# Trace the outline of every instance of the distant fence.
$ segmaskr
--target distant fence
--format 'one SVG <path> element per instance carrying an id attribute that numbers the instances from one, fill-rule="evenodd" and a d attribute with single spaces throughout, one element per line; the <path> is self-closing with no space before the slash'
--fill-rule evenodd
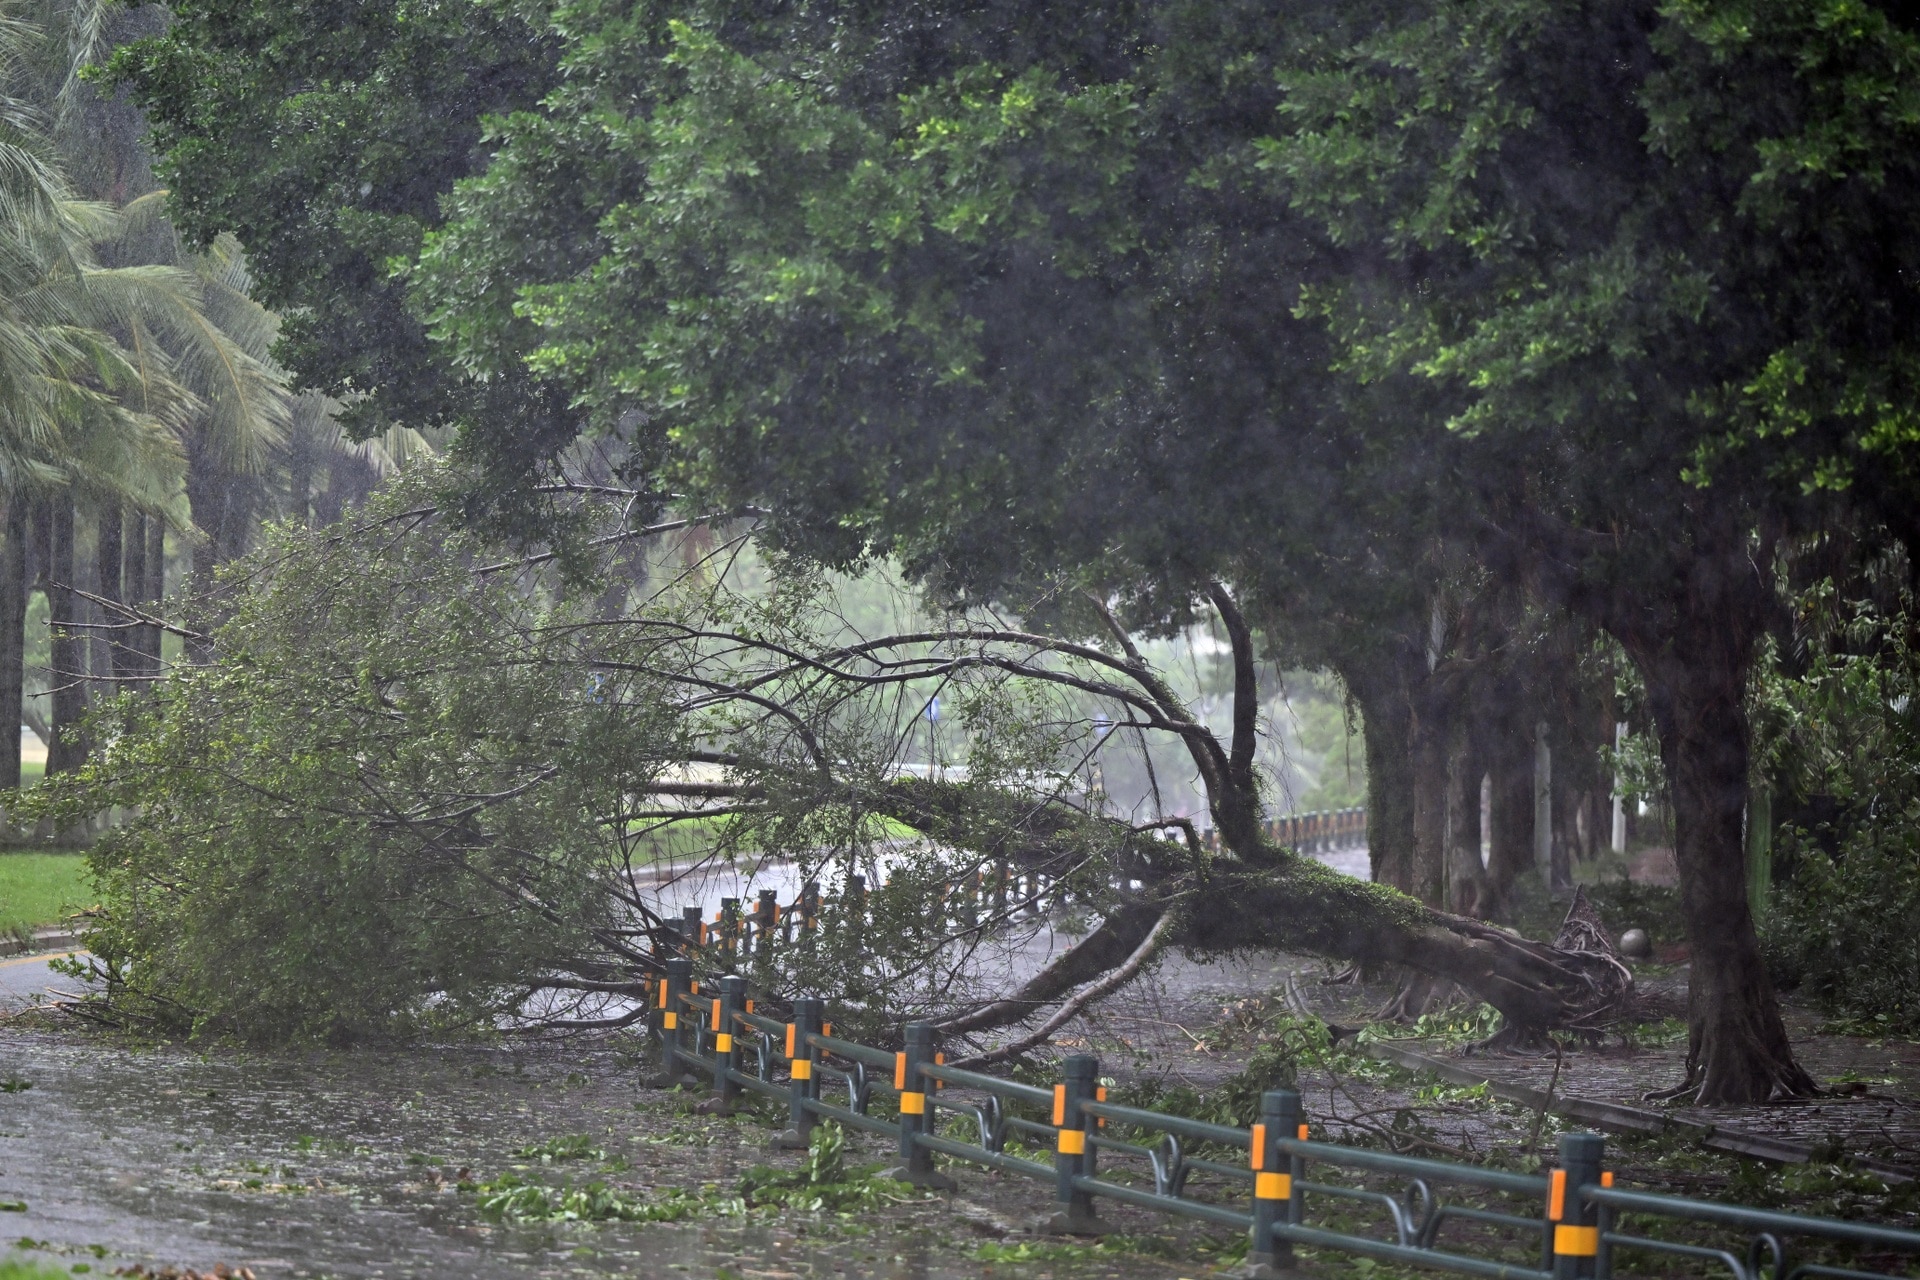
<path id="1" fill-rule="evenodd" d="M 848 874 L 840 892 L 829 900 L 817 879 L 803 882 L 795 899 L 782 904 L 777 890 L 761 889 L 753 901 L 725 896 L 709 919 L 702 905 L 685 905 L 680 916 L 662 916 L 662 923 L 678 936 L 676 947 L 702 951 L 724 966 L 750 956 L 770 960 L 775 944 L 786 946 L 830 920 L 843 932 L 864 930 L 871 922 L 871 898 L 867 876 Z M 925 905 L 925 914 L 942 914 L 956 925 L 971 928 L 985 919 L 1005 919 L 1038 914 L 1063 903 L 1068 895 L 1061 879 L 1041 870 L 1023 870 L 999 863 L 941 885 L 937 901 Z"/>
<path id="2" fill-rule="evenodd" d="M 1600 1135 L 1563 1134 L 1556 1168 L 1535 1175 L 1391 1154 L 1314 1139 L 1297 1091 L 1266 1092 L 1259 1122 L 1245 1130 L 1109 1103 L 1095 1056 L 1072 1055 L 1050 1089 L 945 1065 L 930 1024 L 907 1023 L 901 1050 L 892 1052 L 836 1037 L 820 998 L 795 997 L 780 1018 L 748 997 L 745 978 L 728 974 L 703 992 L 690 956 L 669 957 L 649 992 L 652 1026 L 662 1048 L 666 1084 L 678 1078 L 710 1087 L 723 1107 L 750 1093 L 784 1102 L 788 1121 L 777 1142 L 803 1148 L 815 1124 L 826 1119 L 893 1140 L 899 1154 L 892 1176 L 926 1188 L 952 1185 L 932 1164 L 937 1154 L 1051 1187 L 1050 1229 L 1074 1234 L 1097 1231 L 1099 1198 L 1247 1232 L 1255 1271 L 1279 1273 L 1292 1266 L 1297 1245 L 1469 1275 L 1529 1280 L 1611 1277 L 1621 1255 L 1652 1254 L 1727 1270 L 1738 1280 L 1871 1277 L 1900 1273 L 1794 1260 L 1793 1242 L 1817 1238 L 1884 1253 L 1920 1255 L 1920 1233 L 1616 1188 Z M 1653 1238 L 1627 1226 L 1644 1220 L 1690 1222 L 1736 1239 L 1724 1246 Z M 1326 1209 L 1345 1205 L 1376 1214 L 1378 1233 L 1363 1235 L 1326 1220 Z M 1395 1190 L 1314 1180 L 1319 1168 L 1399 1183 Z M 1141 1171 L 1138 1185 L 1100 1177 L 1102 1156 Z M 1497 1207 L 1446 1201 L 1439 1191 L 1470 1187 Z M 939 1132 L 941 1116 L 960 1118 L 966 1137 Z M 1149 1137 L 1145 1143 L 1108 1135 L 1109 1127 Z M 1503 1238 L 1508 1260 L 1486 1257 Z M 875 1100 L 891 1101 L 892 1116 L 874 1111 Z M 1210 1195 L 1193 1195 L 1196 1180 Z"/>
<path id="3" fill-rule="evenodd" d="M 740 898 L 724 898 L 710 921 L 701 906 L 686 906 L 677 924 L 682 937 L 696 947 L 716 945 L 729 955 L 767 949 L 776 941 L 791 944 L 796 934 L 817 927 L 827 906 L 818 880 L 805 882 L 794 900 L 781 904 L 777 891 L 761 890 L 751 904 Z M 1060 881 L 1043 870 L 1016 868 L 1005 862 L 997 862 L 945 885 L 937 909 L 969 927 L 981 918 L 1038 913 L 1061 900 Z M 1368 813 L 1361 807 L 1289 815 L 1264 821 L 1262 831 L 1268 840 L 1311 855 L 1366 846 Z M 867 915 L 868 880 L 863 875 L 852 874 L 833 903 L 844 922 L 863 923 Z M 1200 835 L 1207 850 L 1220 851 L 1218 832 L 1209 828 Z"/>
<path id="4" fill-rule="evenodd" d="M 1263 835 L 1272 843 L 1290 847 L 1308 855 L 1364 847 L 1367 842 L 1367 811 L 1363 806 L 1340 809 L 1300 813 L 1267 820 L 1262 825 Z M 1217 829 L 1210 828 L 1203 834 L 1206 845 L 1211 851 L 1219 851 L 1220 845 Z"/>

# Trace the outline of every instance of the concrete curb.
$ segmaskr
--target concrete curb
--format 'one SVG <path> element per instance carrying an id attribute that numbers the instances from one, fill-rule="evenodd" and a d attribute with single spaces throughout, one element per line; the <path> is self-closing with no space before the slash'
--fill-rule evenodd
<path id="1" fill-rule="evenodd" d="M 63 928 L 48 928 L 35 931 L 28 941 L 12 936 L 0 938 L 0 956 L 6 956 L 74 948 L 79 945 L 80 933 L 75 930 Z"/>
<path id="2" fill-rule="evenodd" d="M 1449 1082 L 1470 1087 L 1485 1085 L 1493 1095 L 1537 1110 L 1541 1109 L 1609 1131 L 1647 1135 L 1670 1134 L 1714 1150 L 1782 1163 L 1803 1163 L 1836 1158 L 1831 1149 L 1709 1124 L 1642 1107 L 1555 1094 L 1550 1102 L 1544 1090 L 1494 1079 L 1457 1062 L 1387 1043 L 1371 1042 L 1363 1046 L 1372 1056 L 1402 1067 L 1435 1075 Z M 1914 1171 L 1887 1162 L 1842 1152 L 1838 1161 L 1882 1176 L 1893 1182 L 1914 1182 Z"/>

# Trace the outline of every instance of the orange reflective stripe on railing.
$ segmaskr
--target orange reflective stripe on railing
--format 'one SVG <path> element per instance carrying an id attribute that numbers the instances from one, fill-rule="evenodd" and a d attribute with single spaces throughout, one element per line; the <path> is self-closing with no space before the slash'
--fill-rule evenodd
<path id="1" fill-rule="evenodd" d="M 1596 1256 L 1598 1251 L 1598 1228 L 1593 1226 L 1582 1226 L 1566 1224 L 1557 1224 L 1554 1232 L 1553 1251 L 1556 1256 L 1589 1257 Z"/>

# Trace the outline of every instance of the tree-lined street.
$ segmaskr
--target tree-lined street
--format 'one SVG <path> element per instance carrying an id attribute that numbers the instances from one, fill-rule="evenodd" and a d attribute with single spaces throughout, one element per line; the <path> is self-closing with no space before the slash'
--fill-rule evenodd
<path id="1" fill-rule="evenodd" d="M 231 1246 L 267 1273 L 375 1274 L 424 1230 L 441 1267 L 631 1266 L 559 1224 L 616 1223 L 638 1247 L 669 1223 L 804 1216 L 833 1238 L 805 1267 L 876 1275 L 1058 1266 L 1136 1275 L 1285 1260 L 1270 1207 L 1248 1209 L 1237 1245 L 1190 1233 L 1132 1250 L 943 1240 L 867 1257 L 848 1223 L 909 1213 L 931 1158 L 1005 1157 L 1001 1106 L 1067 1088 L 1048 1125 L 1073 1231 L 1081 1091 L 1113 1088 L 1201 1144 L 1295 1108 L 1360 1151 L 1499 1166 L 1514 1194 L 1556 1159 L 1572 1182 L 1572 1269 L 1612 1267 L 1589 1148 L 1557 1146 L 1556 1113 L 1678 1133 L 1670 1150 L 1623 1142 L 1621 1173 L 1645 1189 L 1908 1223 L 1907 1037 L 1920 1036 L 1920 709 L 1915 544 L 1920 535 L 1920 28 L 1901 7 L 1858 0 L 983 5 L 470 0 L 319 5 L 35 0 L 0 25 L 0 707 L 34 732 L 45 762 L 4 741 L 0 929 L 74 931 L 77 973 L 0 959 L 0 1050 L 49 1074 L 0 1098 L 66 1135 L 102 1088 L 101 1151 L 18 1150 L 0 1176 L 32 1254 L 99 1244 L 143 1267 Z M 463 1126 L 522 1102 L 450 1083 L 464 1064 L 592 1058 L 598 1076 L 720 1091 L 641 1103 L 640 1139 L 595 1102 L 589 1181 L 532 1133 L 474 1177 L 407 1175 L 389 1218 L 341 1216 L 331 1172 L 233 1174 L 166 1157 L 176 1201 L 91 1216 L 59 1184 L 108 1178 L 116 1128 L 153 1161 L 171 1122 L 133 1046 L 242 1064 L 245 1145 L 300 1143 L 276 1100 L 308 1059 L 354 1100 L 417 1063 Z M 905 1182 L 852 1162 L 841 1128 L 766 1170 L 649 1158 L 690 1135 L 658 1108 L 735 1106 L 726 991 L 796 1030 L 753 1046 L 753 1087 L 790 1096 L 792 1144 L 808 1145 L 811 1017 L 840 1027 L 841 1122 L 898 1139 Z M 915 1146 L 921 1036 L 987 1092 Z M 267 1187 L 302 1200 L 303 1256 L 265 1250 Z M 892 1120 L 868 1116 L 863 1072 L 898 1053 Z M 732 1275 L 706 1236 L 659 1236 L 681 1267 Z M 1179 1201 L 1178 1146 L 1158 1153 L 1153 1196 Z M 1897 1267 L 1840 1229 L 1827 1259 Z M 188 1223 L 142 1254 L 140 1229 Z M 1434 1262 L 1375 1248 L 1369 1266 Z"/>

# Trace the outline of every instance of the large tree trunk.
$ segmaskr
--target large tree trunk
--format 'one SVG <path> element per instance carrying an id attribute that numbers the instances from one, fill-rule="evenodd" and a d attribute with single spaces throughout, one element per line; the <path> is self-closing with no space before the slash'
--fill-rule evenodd
<path id="1" fill-rule="evenodd" d="M 96 521 L 95 564 L 95 593 L 106 603 L 99 610 L 101 626 L 92 637 L 98 653 L 93 666 L 95 674 L 111 682 L 104 685 L 108 697 L 116 694 L 123 688 L 113 679 L 124 673 L 127 632 L 124 628 L 125 618 L 114 606 L 123 602 L 123 552 L 124 524 L 121 508 L 117 502 L 104 502 Z"/>
<path id="2" fill-rule="evenodd" d="M 147 518 L 146 575 L 140 598 L 148 612 L 158 616 L 165 595 L 166 545 L 166 523 L 158 515 Z M 143 673 L 150 679 L 157 678 L 161 671 L 162 649 L 162 636 L 158 625 L 146 625 L 139 630 Z"/>
<path id="3" fill-rule="evenodd" d="M 1411 751 L 1412 725 L 1405 689 L 1395 674 L 1385 676 L 1370 672 L 1362 676 L 1344 672 L 1347 687 L 1360 704 L 1367 774 L 1368 842 L 1371 879 L 1406 891 L 1412 886 L 1415 850 L 1414 785 Z"/>
<path id="4" fill-rule="evenodd" d="M 1516 1027 L 1534 1029 L 1579 1025 L 1616 1007 L 1625 983 L 1616 963 L 1606 958 L 1562 951 L 1472 919 L 1427 908 L 1401 894 L 1348 877 L 1302 857 L 1277 870 L 1221 866 L 1207 896 L 1175 939 L 1195 951 L 1226 953 L 1263 947 L 1373 963 L 1404 965 L 1432 978 L 1452 981 L 1499 1010 Z"/>
<path id="5" fill-rule="evenodd" d="M 1556 1027 L 1598 1027 L 1631 989 L 1631 975 L 1611 956 L 1563 950 L 1422 903 L 1386 883 L 1357 880 L 1266 842 L 1258 825 L 1228 819 L 1258 796 L 1255 780 L 1240 758 L 1250 755 L 1253 657 L 1251 640 L 1223 592 L 1215 590 L 1234 642 L 1237 681 L 1233 762 L 1199 726 L 1183 738 L 1208 786 L 1225 858 L 1148 839 L 1117 822 L 1109 872 L 1119 883 L 1138 885 L 1109 910 L 1102 925 L 1013 993 L 944 1023 L 948 1032 L 975 1031 L 1016 1022 L 1123 963 L 1136 964 L 1157 938 L 1193 951 L 1215 953 L 1261 950 L 1302 952 L 1369 965 L 1403 965 L 1423 976 L 1408 986 L 1403 1003 L 1451 982 L 1502 1011 L 1516 1035 Z M 900 779 L 867 801 L 940 844 L 975 849 L 1018 866 L 1069 869 L 1087 857 L 1081 814 L 1051 813 L 1015 795 L 999 798 L 936 780 Z M 1174 722 L 1194 723 L 1141 664 L 1137 669 Z M 1408 706 L 1403 697 L 1378 699 L 1384 710 Z M 1155 931 L 1168 911 L 1174 928 Z M 1443 736 L 1440 757 L 1444 776 L 1448 743 Z"/>
<path id="6" fill-rule="evenodd" d="M 1206 954 L 1281 950 L 1373 965 L 1401 965 L 1434 979 L 1452 982 L 1501 1011 L 1516 1027 L 1530 1029 L 1588 1025 L 1613 1009 L 1630 982 L 1616 963 L 1604 957 L 1563 951 L 1466 917 L 1435 910 L 1390 887 L 1348 877 L 1306 857 L 1269 847 L 1253 851 L 1255 856 L 1180 860 L 1172 846 L 1134 838 L 1137 856 L 1121 855 L 1125 877 L 1142 885 L 1137 897 L 1110 910 L 1104 922 L 1014 992 L 943 1022 L 946 1033 L 978 1031 L 1019 1022 L 1119 965 L 1143 943 L 1167 909 L 1178 914 L 1166 943 Z M 982 848 L 1018 867 L 1065 870 L 1086 856 L 1082 819 L 1011 794 L 1000 797 L 944 781 L 903 777 L 863 801 L 942 844 Z"/>
<path id="7" fill-rule="evenodd" d="M 1533 866 L 1533 774 L 1531 745 L 1517 735 L 1502 733 L 1497 736 L 1489 753 L 1490 795 L 1488 881 L 1500 910 L 1504 911 L 1516 880 Z"/>
<path id="8" fill-rule="evenodd" d="M 1495 901 L 1482 858 L 1481 781 L 1484 774 L 1472 735 L 1461 725 L 1456 727 L 1449 771 L 1447 798 L 1448 889 L 1447 908 L 1456 914 L 1488 919 Z"/>
<path id="9" fill-rule="evenodd" d="M 27 555 L 29 498 L 17 491 L 5 496 L 4 542 L 0 542 L 0 789 L 17 790 L 20 784 L 24 686 L 25 628 L 29 584 Z"/>
<path id="10" fill-rule="evenodd" d="M 1444 906 L 1446 882 L 1450 754 L 1453 718 L 1446 691 L 1435 677 L 1428 675 L 1415 686 L 1410 724 L 1410 748 L 1413 788 L 1413 852 L 1409 882 L 1401 887 L 1428 906 Z"/>
<path id="11" fill-rule="evenodd" d="M 146 585 L 147 517 L 134 511 L 125 522 L 123 541 L 122 588 L 124 601 L 135 610 L 144 610 Z M 143 645 L 145 624 L 138 624 L 116 634 L 120 638 L 114 649 L 114 675 L 119 689 L 136 689 L 140 678 L 146 674 Z"/>
<path id="12" fill-rule="evenodd" d="M 87 757 L 87 747 L 83 735 L 86 695 L 85 639 L 79 626 L 78 601 L 71 588 L 75 577 L 75 510 L 72 495 L 61 493 L 47 498 L 47 558 L 44 587 L 49 605 L 52 740 L 46 770 L 48 777 L 79 768 Z"/>
<path id="13" fill-rule="evenodd" d="M 1102 981 L 1110 973 L 1137 972 L 1158 945 L 1174 945 L 1205 953 L 1290 950 L 1372 965 L 1402 965 L 1461 988 L 1502 1011 L 1517 1034 L 1557 1027 L 1598 1028 L 1632 989 L 1631 974 L 1608 952 L 1536 943 L 1471 918 L 1434 909 L 1384 883 L 1357 880 L 1269 842 L 1259 824 L 1238 819 L 1258 801 L 1258 780 L 1252 771 L 1255 656 L 1251 636 L 1223 587 L 1210 592 L 1228 625 L 1236 669 L 1233 737 L 1228 750 L 1147 664 L 1114 619 L 1107 618 L 1127 659 L 1103 661 L 1112 679 L 1130 681 L 1137 692 L 1116 693 L 1163 723 L 1183 743 L 1205 785 L 1222 847 L 1211 852 L 1192 826 L 1177 843 L 1155 838 L 1127 822 L 975 784 L 908 778 L 854 790 L 857 803 L 918 830 L 937 847 L 967 851 L 1020 869 L 1075 876 L 1104 921 L 1017 990 L 951 1017 L 943 1025 L 949 1032 L 978 1031 L 1024 1020 L 1079 987 L 1083 998 L 1112 989 Z M 1008 667 L 1050 679 L 1029 664 L 1036 637 L 1009 632 L 995 638 L 975 631 L 969 642 L 1016 641 L 1027 655 Z M 824 770 L 806 777 L 844 804 L 849 781 Z M 1374 732 L 1391 717 L 1377 714 L 1368 721 Z"/>
<path id="14" fill-rule="evenodd" d="M 1816 1092 L 1815 1084 L 1794 1058 L 1761 954 L 1747 896 L 1743 823 L 1748 787 L 1750 725 L 1744 701 L 1752 642 L 1737 611 L 1683 607 L 1670 644 L 1633 653 L 1646 679 L 1673 799 L 1675 852 L 1690 948 L 1688 1073 L 1684 1085 L 1701 1105 L 1746 1104 Z"/>

